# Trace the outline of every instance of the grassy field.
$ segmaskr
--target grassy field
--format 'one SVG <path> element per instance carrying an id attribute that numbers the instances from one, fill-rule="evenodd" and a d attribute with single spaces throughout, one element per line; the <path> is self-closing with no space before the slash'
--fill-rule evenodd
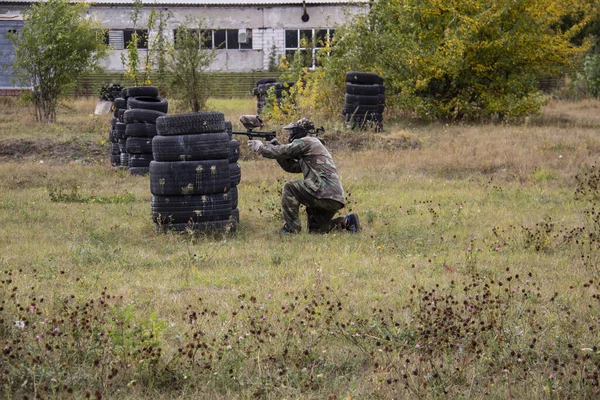
<path id="1" fill-rule="evenodd" d="M 281 236 L 280 192 L 284 181 L 300 178 L 283 172 L 274 161 L 256 157 L 242 142 L 239 229 L 234 236 L 158 233 L 151 219 L 149 179 L 110 168 L 107 139 L 110 116 L 93 116 L 94 99 L 70 101 L 60 112 L 55 126 L 37 125 L 28 110 L 11 100 L 0 100 L 0 300 L 0 398 L 265 398 L 269 399 L 542 398 L 597 398 L 599 393 L 600 233 L 598 198 L 600 187 L 600 101 L 549 103 L 543 114 L 518 125 L 450 125 L 389 118 L 382 134 L 351 132 L 332 124 L 325 138 L 338 167 L 347 195 L 347 211 L 360 213 L 362 232 Z M 253 101 L 249 99 L 211 101 L 211 107 L 235 122 L 240 114 L 253 112 Z"/>

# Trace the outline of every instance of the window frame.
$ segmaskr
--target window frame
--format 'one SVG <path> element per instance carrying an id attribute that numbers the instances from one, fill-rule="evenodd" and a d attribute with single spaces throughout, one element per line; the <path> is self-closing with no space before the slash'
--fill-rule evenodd
<path id="1" fill-rule="evenodd" d="M 210 45 L 205 47 L 208 49 L 219 50 L 253 50 L 252 33 L 252 29 L 246 29 L 247 36 L 248 38 L 247 43 L 241 43 L 237 40 L 238 36 L 240 30 L 245 28 L 238 29 L 207 29 L 202 31 L 211 34 L 207 36 L 208 39 L 206 43 Z M 230 42 L 229 35 L 235 35 L 237 44 L 237 47 L 233 48 L 230 47 Z M 221 41 L 219 36 L 219 41 L 218 46 L 216 46 L 217 40 L 216 35 L 223 35 L 223 40 Z"/>
<path id="2" fill-rule="evenodd" d="M 284 36 L 284 53 L 287 59 L 289 55 L 293 56 L 298 51 L 303 51 L 312 50 L 312 64 L 309 69 L 314 69 L 317 65 L 317 61 L 316 52 L 326 46 L 317 44 L 317 32 L 325 31 L 324 38 L 332 38 L 336 30 L 335 28 L 297 28 L 295 29 L 285 29 Z M 302 47 L 301 42 L 304 37 L 301 32 L 310 31 L 310 40 L 312 43 L 312 47 Z M 293 32 L 296 31 L 296 36 L 295 41 L 297 45 L 295 47 L 291 46 L 288 46 L 288 32 Z"/>

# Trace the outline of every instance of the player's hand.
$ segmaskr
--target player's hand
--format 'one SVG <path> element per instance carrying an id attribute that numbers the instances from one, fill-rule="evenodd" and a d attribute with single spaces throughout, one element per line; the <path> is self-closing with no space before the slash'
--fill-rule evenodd
<path id="1" fill-rule="evenodd" d="M 280 142 L 276 139 L 278 138 L 274 138 L 268 142 L 268 144 L 275 145 L 280 145 Z"/>
<path id="2" fill-rule="evenodd" d="M 250 146 L 254 152 L 259 152 L 259 150 L 265 145 L 261 142 L 263 141 L 258 140 L 254 139 L 256 140 L 248 140 L 248 146 Z"/>

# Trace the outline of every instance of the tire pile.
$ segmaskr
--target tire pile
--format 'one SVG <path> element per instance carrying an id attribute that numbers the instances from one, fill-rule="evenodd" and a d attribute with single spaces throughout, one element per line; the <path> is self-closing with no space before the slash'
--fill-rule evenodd
<path id="1" fill-rule="evenodd" d="M 204 112 L 161 116 L 156 121 L 157 134 L 152 140 L 152 151 L 154 159 L 149 165 L 152 215 L 159 230 L 186 231 L 184 230 L 232 232 L 236 230 L 240 212 L 237 208 L 237 185 L 240 181 L 241 171 L 237 160 L 239 156 L 239 143 L 233 143 L 222 113 L 216 112 Z"/>
<path id="2" fill-rule="evenodd" d="M 369 129 L 373 128 L 376 131 L 381 131 L 383 124 L 383 118 L 382 114 L 385 107 L 385 90 L 383 78 L 374 73 L 358 72 L 351 71 L 346 74 L 346 87 L 345 104 L 342 113 L 345 117 L 346 123 L 353 128 Z"/>
<path id="3" fill-rule="evenodd" d="M 257 115 L 261 114 L 262 110 L 267 104 L 268 91 L 271 87 L 275 87 L 274 88 L 277 104 L 279 105 L 283 97 L 283 92 L 289 92 L 290 88 L 296 83 L 292 81 L 286 82 L 277 82 L 275 78 L 264 78 L 256 82 L 256 87 L 252 89 L 252 95 L 257 96 Z"/>
<path id="4" fill-rule="evenodd" d="M 114 115 L 111 124 L 111 164 L 127 170 L 134 175 L 148 174 L 150 163 L 153 159 L 152 148 L 152 138 L 157 134 L 156 121 L 158 117 L 166 115 L 168 111 L 168 102 L 163 98 L 158 96 L 158 88 L 150 86 L 123 88 L 120 98 L 116 98 L 113 103 Z M 117 147 L 119 152 L 117 161 Z"/>

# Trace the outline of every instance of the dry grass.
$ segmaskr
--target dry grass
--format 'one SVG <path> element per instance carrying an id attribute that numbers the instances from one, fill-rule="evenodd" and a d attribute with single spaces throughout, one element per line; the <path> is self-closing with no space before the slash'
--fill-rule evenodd
<path id="1" fill-rule="evenodd" d="M 598 109 L 599 102 L 552 103 L 538 122 L 521 125 L 447 125 L 403 122 L 386 125 L 384 134 L 346 132 L 337 128 L 327 138 L 347 192 L 348 210 L 359 212 L 364 228 L 358 235 L 347 234 L 279 236 L 281 186 L 293 177 L 281 171 L 273 161 L 257 158 L 242 143 L 239 232 L 233 236 L 158 234 L 151 220 L 148 178 L 112 170 L 101 154 L 108 119 L 89 117 L 92 100 L 70 102 L 71 111 L 60 113 L 57 126 L 37 126 L 18 106 L 9 104 L 0 121 L 2 158 L 0 165 L 0 270 L 13 271 L 10 285 L 3 277 L 0 339 L 4 347 L 21 334 L 23 349 L 36 341 L 13 323 L 27 313 L 14 307 L 8 290 L 18 285 L 16 298 L 22 306 L 44 297 L 44 317 L 63 313 L 62 300 L 72 294 L 75 304 L 104 320 L 128 322 L 92 327 L 109 339 L 102 356 L 69 346 L 71 335 L 55 338 L 79 367 L 64 374 L 26 358 L 12 367 L 2 390 L 5 397 L 21 394 L 64 398 L 69 388 L 78 395 L 138 398 L 438 398 L 442 397 L 591 398 L 597 391 L 598 335 L 598 243 L 586 235 L 600 233 L 591 205 L 598 199 L 576 200 L 574 194 L 582 185 L 574 178 L 599 160 L 600 142 L 596 116 L 584 111 Z M 49 193 L 55 188 L 113 199 L 109 204 L 51 202 Z M 212 104 L 230 119 L 254 109 L 250 100 Z M 6 154 L 21 142 L 58 144 L 45 154 Z M 91 151 L 67 158 L 64 144 L 76 141 Z M 185 357 L 191 343 L 206 345 L 207 356 Z M 92 358 L 118 369 L 113 375 L 94 368 Z M 89 306 L 89 299 L 103 299 L 110 311 Z M 476 336 L 468 322 L 492 327 Z M 137 353 L 136 341 L 152 350 Z M 32 375 L 48 387 L 33 386 Z M 568 122 L 552 125 L 555 115 Z M 585 226 L 586 236 L 571 232 Z M 588 179 L 583 186 L 593 187 L 596 181 Z"/>

